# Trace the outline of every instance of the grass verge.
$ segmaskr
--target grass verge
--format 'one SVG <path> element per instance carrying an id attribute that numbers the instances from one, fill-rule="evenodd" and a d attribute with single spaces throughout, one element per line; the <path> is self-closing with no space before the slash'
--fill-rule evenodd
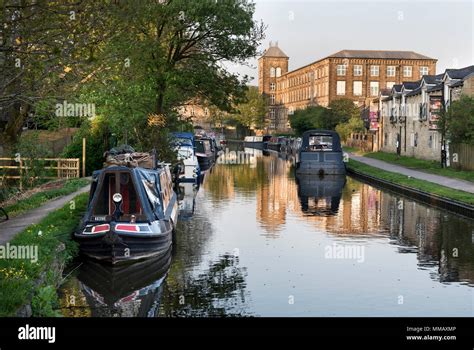
<path id="1" fill-rule="evenodd" d="M 465 171 L 452 168 L 441 168 L 440 162 L 420 159 L 404 156 L 397 156 L 397 154 L 384 152 L 365 152 L 357 148 L 344 146 L 343 149 L 347 152 L 355 153 L 355 154 L 383 161 L 391 164 L 403 166 L 404 167 L 442 176 L 474 182 L 474 171 Z"/>
<path id="2" fill-rule="evenodd" d="M 85 186 L 91 182 L 87 179 L 81 178 L 79 179 L 71 179 L 67 180 L 63 183 L 61 187 L 43 190 L 40 192 L 35 193 L 28 197 L 20 199 L 14 203 L 10 205 L 4 207 L 10 217 L 14 217 L 27 211 L 33 209 L 37 208 L 46 202 L 52 199 L 67 195 L 76 191 Z"/>
<path id="3" fill-rule="evenodd" d="M 69 203 L 62 208 L 52 212 L 39 223 L 28 227 L 9 242 L 9 247 L 37 247 L 37 259 L 22 259 L 5 257 L 6 253 L 0 256 L 0 317 L 14 316 L 16 311 L 25 304 L 31 303 L 32 316 L 59 316 L 55 310 L 58 304 L 56 289 L 61 282 L 62 276 L 62 269 L 78 252 L 78 245 L 71 239 L 71 234 L 78 224 L 87 205 L 88 199 L 88 194 L 82 194 L 74 198 L 74 209 Z"/>
<path id="4" fill-rule="evenodd" d="M 386 171 L 370 166 L 354 160 L 350 159 L 348 163 L 346 163 L 347 167 L 356 171 L 388 181 L 437 195 L 450 199 L 462 202 L 470 205 L 474 205 L 474 194 L 469 193 L 442 186 L 422 180 L 407 177 L 408 176 Z"/>

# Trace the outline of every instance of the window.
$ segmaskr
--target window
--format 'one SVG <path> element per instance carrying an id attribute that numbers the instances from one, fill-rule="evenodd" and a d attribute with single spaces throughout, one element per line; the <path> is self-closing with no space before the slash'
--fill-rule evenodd
<path id="1" fill-rule="evenodd" d="M 275 91 L 275 83 L 271 83 L 270 85 L 270 89 L 271 91 Z"/>
<path id="2" fill-rule="evenodd" d="M 275 110 L 274 109 L 270 109 L 270 118 L 273 119 L 275 118 Z"/>
<path id="3" fill-rule="evenodd" d="M 346 75 L 346 65 L 337 65 L 337 74 L 338 76 L 342 76 Z"/>
<path id="4" fill-rule="evenodd" d="M 384 133 L 384 146 L 387 146 L 388 142 L 388 134 L 386 133 Z"/>
<path id="5" fill-rule="evenodd" d="M 275 96 L 273 93 L 270 97 L 271 103 L 272 105 L 275 104 Z"/>
<path id="6" fill-rule="evenodd" d="M 345 86 L 346 82 L 344 81 L 337 81 L 337 95 L 345 95 L 345 88 L 346 88 Z"/>
<path id="7" fill-rule="evenodd" d="M 281 69 L 282 68 L 278 67 L 276 69 L 276 77 L 280 77 L 281 75 Z"/>
<path id="8" fill-rule="evenodd" d="M 308 139 L 308 151 L 332 151 L 333 144 L 333 140 L 332 136 L 328 135 L 310 135 Z"/>
<path id="9" fill-rule="evenodd" d="M 429 73 L 429 71 L 428 67 L 424 66 L 420 67 L 420 74 L 421 76 L 426 75 L 430 74 Z"/>
<path id="10" fill-rule="evenodd" d="M 392 77 L 396 76 L 396 67 L 394 66 L 387 66 L 387 75 L 388 77 Z"/>
<path id="11" fill-rule="evenodd" d="M 386 88 L 388 89 L 392 89 L 392 88 L 395 84 L 395 82 L 391 81 L 392 82 L 387 82 L 386 84 Z"/>
<path id="12" fill-rule="evenodd" d="M 353 84 L 353 95 L 356 96 L 361 96 L 362 94 L 362 81 L 354 81 Z"/>
<path id="13" fill-rule="evenodd" d="M 275 77 L 275 69 L 276 68 L 272 67 L 270 69 L 270 77 Z"/>
<path id="14" fill-rule="evenodd" d="M 379 76 L 379 66 L 377 65 L 372 65 L 370 68 L 370 75 L 373 76 Z"/>
<path id="15" fill-rule="evenodd" d="M 354 65 L 354 69 L 353 72 L 354 76 L 361 76 L 363 71 L 362 65 Z"/>
<path id="16" fill-rule="evenodd" d="M 377 82 L 370 82 L 370 95 L 373 96 L 377 96 L 379 92 L 379 83 Z"/>
<path id="17" fill-rule="evenodd" d="M 412 66 L 404 66 L 403 69 L 403 76 L 406 77 L 411 77 L 412 75 Z"/>

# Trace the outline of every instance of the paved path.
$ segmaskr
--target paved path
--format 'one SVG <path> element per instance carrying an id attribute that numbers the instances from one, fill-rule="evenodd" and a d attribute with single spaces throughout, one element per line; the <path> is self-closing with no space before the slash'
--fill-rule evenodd
<path id="1" fill-rule="evenodd" d="M 416 170 L 411 169 L 397 165 L 392 164 L 379 160 L 371 158 L 360 156 L 352 153 L 348 153 L 350 158 L 360 162 L 380 169 L 413 177 L 414 178 L 424 180 L 441 185 L 447 187 L 467 192 L 474 194 L 474 183 L 469 181 L 458 179 L 427 173 L 422 171 Z"/>
<path id="2" fill-rule="evenodd" d="M 77 191 L 65 196 L 50 200 L 40 207 L 31 210 L 4 222 L 0 223 L 0 244 L 4 244 L 12 239 L 15 235 L 23 230 L 30 225 L 38 223 L 52 211 L 61 208 L 76 196 L 82 193 L 89 191 L 90 187 L 89 185 Z"/>

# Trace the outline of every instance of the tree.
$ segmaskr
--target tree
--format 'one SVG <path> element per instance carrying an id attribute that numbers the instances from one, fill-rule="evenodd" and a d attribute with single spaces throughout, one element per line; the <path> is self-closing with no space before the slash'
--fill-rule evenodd
<path id="1" fill-rule="evenodd" d="M 268 108 L 265 98 L 260 94 L 256 86 L 249 86 L 247 89 L 244 102 L 237 104 L 235 107 L 236 113 L 232 115 L 238 122 L 247 128 L 254 127 L 258 129 L 262 129 L 265 125 L 265 115 L 267 114 Z"/>
<path id="2" fill-rule="evenodd" d="M 335 126 L 332 120 L 332 112 L 328 109 L 321 106 L 310 106 L 305 109 L 301 109 L 294 112 L 294 114 L 290 116 L 290 124 L 293 130 L 295 130 L 299 134 L 311 129 L 334 129 Z"/>
<path id="3" fill-rule="evenodd" d="M 349 121 L 349 119 L 354 118 L 360 118 L 360 112 L 359 108 L 355 106 L 353 101 L 349 99 L 345 98 L 341 98 L 332 101 L 328 107 L 332 111 L 333 115 L 333 120 L 335 125 Z"/>
<path id="4" fill-rule="evenodd" d="M 351 133 L 362 133 L 366 131 L 363 120 L 359 117 L 351 117 L 347 122 L 341 123 L 337 125 L 335 129 L 340 136 L 342 141 L 346 141 L 348 137 L 349 137 Z"/>
<path id="5" fill-rule="evenodd" d="M 459 143 L 474 144 L 474 98 L 464 95 L 458 100 L 452 102 L 449 108 L 446 112 L 443 111 L 438 122 L 438 129 L 443 136 L 443 139 L 447 139 L 453 143 Z"/>
<path id="6" fill-rule="evenodd" d="M 0 29 L 0 105 L 8 118 L 7 122 L 0 125 L 1 140 L 14 143 L 20 134 L 22 125 L 30 112 L 34 112 L 38 102 L 51 101 L 51 111 L 56 101 L 80 99 L 96 105 L 97 114 L 103 115 L 119 139 L 126 139 L 138 142 L 142 148 L 165 143 L 166 131 L 175 127 L 178 120 L 177 109 L 192 99 L 206 101 L 222 110 L 231 110 L 233 105 L 245 96 L 247 77 L 229 73 L 220 62 L 241 63 L 254 56 L 263 34 L 264 25 L 253 20 L 255 6 L 250 0 L 210 0 L 190 1 L 186 0 L 102 1 L 50 2 L 9 0 L 2 2 L 0 17 L 3 23 Z M 150 116 L 163 119 L 164 123 L 149 123 Z"/>
<path id="7" fill-rule="evenodd" d="M 94 53 L 114 32 L 113 27 L 108 24 L 107 17 L 97 20 L 97 15 L 108 5 L 104 2 L 81 1 L 73 2 L 58 1 L 54 2 L 6 0 L 0 4 L 0 17 L 2 25 L 0 27 L 0 111 L 3 115 L 0 124 L 0 145 L 9 148 L 17 141 L 25 121 L 34 112 L 37 104 L 46 100 L 63 100 L 77 89 L 79 82 L 85 79 L 94 69 Z"/>

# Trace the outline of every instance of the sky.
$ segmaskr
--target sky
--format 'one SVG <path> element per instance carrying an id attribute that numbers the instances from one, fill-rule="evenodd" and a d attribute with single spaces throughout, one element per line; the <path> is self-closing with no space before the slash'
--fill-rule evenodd
<path id="1" fill-rule="evenodd" d="M 265 37 L 259 49 L 260 54 L 269 46 L 269 41 L 278 42 L 279 47 L 289 56 L 289 69 L 292 70 L 344 49 L 400 50 L 413 51 L 437 59 L 437 73 L 441 73 L 447 68 L 459 68 L 474 64 L 474 9 L 473 0 L 429 1 L 420 0 L 404 1 L 366 1 L 274 0 L 255 0 L 256 8 L 254 19 L 263 21 L 267 26 Z M 257 78 L 257 58 L 248 61 L 249 66 L 233 65 L 226 65 L 231 72 L 244 74 Z M 253 79 L 250 84 L 257 85 L 257 80 Z"/>

